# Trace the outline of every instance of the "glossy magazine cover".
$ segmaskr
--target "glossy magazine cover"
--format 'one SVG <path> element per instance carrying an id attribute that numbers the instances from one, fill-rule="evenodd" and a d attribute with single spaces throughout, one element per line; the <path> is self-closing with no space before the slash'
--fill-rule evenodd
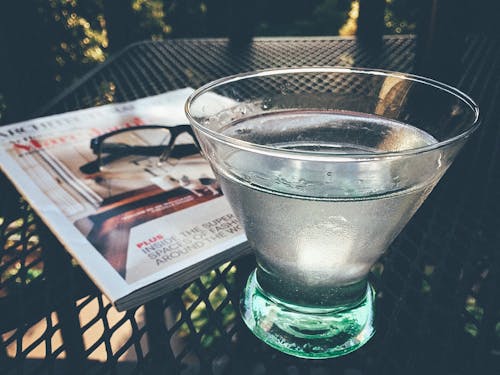
<path id="1" fill-rule="evenodd" d="M 188 125 L 183 109 L 184 103 L 192 89 L 187 88 L 125 103 L 113 104 L 42 118 L 5 126 L 0 129 L 0 167 L 86 272 L 120 310 L 130 308 L 192 280 L 201 272 L 237 256 L 246 250 L 246 241 L 243 231 L 231 210 L 208 164 L 198 151 Z M 153 147 L 161 140 L 158 134 L 175 134 L 168 156 L 159 162 L 157 156 L 134 151 Z M 111 146 L 120 151 L 113 154 L 105 145 Z M 91 148 L 96 141 L 103 143 Z"/>

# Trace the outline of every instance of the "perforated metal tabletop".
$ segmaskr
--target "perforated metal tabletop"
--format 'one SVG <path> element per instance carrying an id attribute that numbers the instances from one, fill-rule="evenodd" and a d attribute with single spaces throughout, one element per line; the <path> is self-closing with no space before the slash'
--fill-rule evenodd
<path id="1" fill-rule="evenodd" d="M 252 336 L 239 318 L 238 301 L 243 283 L 255 263 L 251 256 L 233 261 L 154 301 L 124 313 L 118 313 L 69 256 L 60 244 L 19 195 L 4 175 L 0 177 L 0 374 L 147 374 L 202 373 L 225 374 L 496 374 L 500 373 L 500 222 L 500 106 L 500 46 L 498 41 L 476 36 L 466 38 L 460 59 L 442 71 L 444 80 L 471 95 L 480 105 L 483 124 L 443 179 L 373 271 L 371 277 L 377 292 L 377 334 L 367 345 L 352 354 L 336 359 L 316 361 L 298 359 L 275 351 Z M 418 73 L 430 72 L 439 79 L 439 71 L 419 66 L 416 39 L 411 36 L 385 37 L 380 46 L 367 48 L 354 39 L 330 38 L 291 38 L 257 39 L 248 46 L 233 47 L 224 39 L 172 40 L 134 44 L 89 73 L 41 109 L 36 115 L 46 115 L 115 102 L 127 101 L 187 86 L 195 88 L 211 80 L 234 73 L 270 67 L 305 65 L 333 65 L 367 67 Z"/>

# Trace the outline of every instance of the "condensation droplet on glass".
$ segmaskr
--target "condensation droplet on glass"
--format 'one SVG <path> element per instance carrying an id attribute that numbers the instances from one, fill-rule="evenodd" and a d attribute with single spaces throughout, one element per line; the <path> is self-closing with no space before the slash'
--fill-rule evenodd
<path id="1" fill-rule="evenodd" d="M 238 105 L 237 112 L 238 110 L 240 114 L 243 115 L 247 114 L 247 110 L 246 106 L 242 105 L 240 105 L 239 107 Z"/>
<path id="2" fill-rule="evenodd" d="M 266 110 L 271 108 L 272 106 L 272 99 L 269 97 L 266 98 L 265 97 L 261 104 L 261 109 Z"/>
<path id="3" fill-rule="evenodd" d="M 460 115 L 463 111 L 461 107 L 457 105 L 454 105 L 452 108 L 451 116 L 456 116 Z"/>
<path id="4" fill-rule="evenodd" d="M 251 129 L 249 128 L 239 128 L 235 130 L 236 133 L 240 135 L 250 134 L 251 133 Z"/>
<path id="5" fill-rule="evenodd" d="M 226 124 L 232 122 L 232 119 L 231 114 L 226 111 L 223 111 L 222 113 L 221 111 L 218 117 L 218 121 L 222 123 L 222 124 Z"/>
<path id="6" fill-rule="evenodd" d="M 395 175 L 397 176 L 393 176 L 392 180 L 394 185 L 394 187 L 398 187 L 400 185 L 401 179 L 399 175 Z"/>
<path id="7" fill-rule="evenodd" d="M 282 95 L 288 95 L 286 94 L 290 93 L 290 87 L 289 89 L 290 84 L 288 83 L 284 83 L 280 85 L 280 91 Z"/>

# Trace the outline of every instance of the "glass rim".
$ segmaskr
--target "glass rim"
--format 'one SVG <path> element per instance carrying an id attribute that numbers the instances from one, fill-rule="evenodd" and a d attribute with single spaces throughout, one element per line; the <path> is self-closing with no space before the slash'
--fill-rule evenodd
<path id="1" fill-rule="evenodd" d="M 214 140 L 239 149 L 261 154 L 278 156 L 282 158 L 323 161 L 364 161 L 415 155 L 439 149 L 468 137 L 477 129 L 481 121 L 479 107 L 472 98 L 457 88 L 433 79 L 413 74 L 380 69 L 349 67 L 304 66 L 300 67 L 272 68 L 245 72 L 224 77 L 214 80 L 196 89 L 188 98 L 184 105 L 185 114 L 192 126 Z M 468 128 L 455 136 L 424 146 L 404 150 L 380 152 L 371 154 L 354 152 L 350 153 L 320 152 L 314 152 L 290 149 L 282 149 L 271 146 L 258 144 L 231 137 L 210 129 L 196 120 L 190 110 L 193 104 L 199 97 L 215 88 L 244 79 L 291 74 L 294 73 L 349 73 L 398 78 L 402 80 L 412 81 L 430 86 L 454 96 L 467 106 L 474 115 L 474 119 Z"/>

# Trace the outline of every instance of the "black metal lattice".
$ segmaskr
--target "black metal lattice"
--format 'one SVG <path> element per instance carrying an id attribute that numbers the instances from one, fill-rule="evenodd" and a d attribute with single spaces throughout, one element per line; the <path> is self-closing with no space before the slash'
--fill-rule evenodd
<path id="1" fill-rule="evenodd" d="M 500 161 L 500 110 L 494 107 L 499 98 L 500 71 L 498 42 L 479 37 L 466 39 L 459 76 L 451 83 L 473 96 L 481 104 L 483 125 L 444 178 L 371 274 L 377 291 L 377 334 L 365 347 L 345 357 L 317 362 L 297 359 L 277 352 L 254 338 L 241 321 L 237 311 L 239 294 L 247 275 L 254 265 L 252 257 L 235 260 L 216 269 L 185 286 L 145 305 L 123 313 L 118 313 L 69 256 L 2 174 L 0 178 L 2 189 L 0 216 L 0 374 L 65 374 L 70 371 L 87 374 L 207 373 L 220 374 L 399 374 L 434 373 L 447 374 L 500 373 L 500 301 L 496 287 L 500 280 L 499 232 L 497 228 L 499 209 Z M 416 40 L 412 37 L 387 37 L 378 48 L 365 48 L 354 39 L 330 38 L 278 39 L 257 39 L 247 48 L 233 49 L 222 39 L 178 40 L 139 43 L 131 46 L 88 74 L 42 109 L 37 115 L 57 113 L 114 102 L 131 100 L 187 86 L 196 87 L 213 79 L 234 73 L 270 67 L 302 65 L 335 65 L 369 67 L 411 72 L 416 70 Z"/>

